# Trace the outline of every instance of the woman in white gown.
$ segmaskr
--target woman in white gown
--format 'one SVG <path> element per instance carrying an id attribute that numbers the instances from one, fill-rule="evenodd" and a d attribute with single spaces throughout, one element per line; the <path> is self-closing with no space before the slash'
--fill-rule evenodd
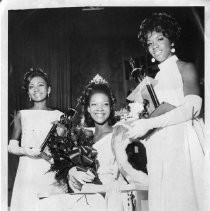
<path id="1" fill-rule="evenodd" d="M 94 174 L 89 171 L 85 172 L 79 171 L 74 166 L 69 172 L 69 183 L 74 193 L 79 193 L 77 195 L 65 194 L 52 196 L 46 199 L 40 200 L 40 206 L 39 210 L 54 210 L 58 211 L 65 210 L 71 211 L 82 210 L 90 211 L 97 210 L 122 211 L 127 205 L 127 194 L 122 194 L 118 191 L 121 184 L 127 184 L 119 172 L 117 163 L 112 150 L 112 141 L 114 118 L 114 113 L 113 106 L 115 99 L 106 81 L 97 75 L 86 88 L 84 94 L 84 116 L 85 124 L 89 127 L 95 127 L 94 140 L 93 148 L 97 150 L 97 158 L 99 165 L 97 172 L 102 185 L 94 184 L 90 184 L 94 179 Z M 100 194 L 84 194 L 86 195 L 79 194 L 81 192 L 100 192 L 106 193 L 105 196 Z M 142 172 L 141 176 L 143 182 L 147 181 L 147 174 Z"/>
<path id="2" fill-rule="evenodd" d="M 30 101 L 33 100 L 33 105 L 30 109 L 18 111 L 14 121 L 14 126 L 11 138 L 8 147 L 8 151 L 13 154 L 20 156 L 19 163 L 14 184 L 11 202 L 10 211 L 31 211 L 36 210 L 36 205 L 38 201 L 38 194 L 41 193 L 55 191 L 56 187 L 52 184 L 55 182 L 53 173 L 47 173 L 50 167 L 50 163 L 40 157 L 40 146 L 46 137 L 52 126 L 52 122 L 59 120 L 62 112 L 48 108 L 46 104 L 46 101 L 51 91 L 50 81 L 46 73 L 45 73 L 40 69 L 32 69 L 24 75 L 24 88 L 29 96 Z M 22 140 L 19 142 L 20 135 Z"/>
<path id="3" fill-rule="evenodd" d="M 204 182 L 204 154 L 205 150 L 203 143 L 202 122 L 197 118 L 200 112 L 202 103 L 202 99 L 199 95 L 199 86 L 197 74 L 195 67 L 192 63 L 187 63 L 180 60 L 174 55 L 176 40 L 179 36 L 180 29 L 176 21 L 168 13 L 155 13 L 141 23 L 140 27 L 139 38 L 153 58 L 159 62 L 159 71 L 156 76 L 157 84 L 154 88 L 158 99 L 160 103 L 165 102 L 172 104 L 176 108 L 162 115 L 153 118 L 136 120 L 132 125 L 127 134 L 131 138 L 135 138 L 143 136 L 149 129 L 158 128 L 147 140 L 146 145 L 148 163 L 149 189 L 149 211 L 167 211 L 171 210 L 182 211 L 201 211 L 208 210 L 205 208 L 206 196 Z"/>

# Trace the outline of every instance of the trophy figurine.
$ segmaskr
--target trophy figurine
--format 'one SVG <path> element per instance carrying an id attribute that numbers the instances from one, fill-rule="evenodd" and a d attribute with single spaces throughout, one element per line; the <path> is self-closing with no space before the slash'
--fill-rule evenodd
<path id="1" fill-rule="evenodd" d="M 133 101 L 138 100 L 142 102 L 143 104 L 144 109 L 139 116 L 139 118 L 149 118 L 158 116 L 167 112 L 175 108 L 176 107 L 166 102 L 164 102 L 160 103 L 153 87 L 157 84 L 156 80 L 150 77 L 147 77 L 142 65 L 140 68 L 136 68 L 134 60 L 131 57 L 129 61 L 132 68 L 131 76 L 135 81 L 139 83 L 139 84 L 134 90 L 127 98 L 128 100 Z M 139 139 L 143 139 L 145 138 L 154 131 L 154 129 L 150 131 L 148 131 L 148 133 L 144 136 Z"/>

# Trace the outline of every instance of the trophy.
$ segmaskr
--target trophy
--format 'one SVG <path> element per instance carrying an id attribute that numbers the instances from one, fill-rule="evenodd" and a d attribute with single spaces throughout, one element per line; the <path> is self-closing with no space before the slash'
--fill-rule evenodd
<path id="1" fill-rule="evenodd" d="M 134 90 L 127 98 L 127 99 L 131 101 L 135 101 L 135 97 L 141 99 L 144 108 L 140 115 L 139 114 L 139 118 L 149 118 L 158 116 L 167 112 L 175 108 L 176 107 L 166 102 L 164 102 L 160 103 L 155 92 L 153 86 L 157 85 L 157 81 L 146 75 L 145 70 L 142 65 L 140 68 L 136 68 L 134 60 L 130 58 L 129 62 L 132 68 L 131 77 L 139 84 Z M 139 139 L 143 139 L 145 138 L 154 131 L 154 129 L 149 131 L 148 132 L 148 133 Z M 141 96 L 136 96 L 139 95 Z"/>

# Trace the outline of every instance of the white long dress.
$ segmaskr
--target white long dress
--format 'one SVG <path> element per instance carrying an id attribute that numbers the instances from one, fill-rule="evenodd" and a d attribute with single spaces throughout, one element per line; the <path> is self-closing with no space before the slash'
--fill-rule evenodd
<path id="1" fill-rule="evenodd" d="M 36 205 L 38 201 L 38 194 L 51 191 L 54 187 L 53 183 L 55 182 L 53 173 L 45 173 L 49 170 L 50 166 L 49 162 L 42 159 L 38 159 L 30 158 L 26 156 L 20 156 L 19 163 L 14 184 L 12 196 L 11 203 L 10 211 L 32 211 L 36 210 Z M 57 110 L 20 110 L 21 118 L 22 133 L 21 142 L 21 146 L 34 147 L 39 148 L 42 143 L 50 130 L 52 126 L 52 122 L 56 120 L 60 120 L 61 112 Z"/>
<path id="2" fill-rule="evenodd" d="M 146 142 L 147 158 L 148 164 L 147 164 L 149 179 L 149 211 L 204 211 L 205 196 L 204 189 L 204 156 L 200 141 L 193 126 L 192 121 L 188 121 L 183 123 L 163 128 L 154 133 Z M 182 78 L 176 63 L 178 58 L 174 55 L 159 65 L 160 70 L 157 74 L 155 79 L 159 82 L 154 88 L 160 102 L 167 102 L 175 106 L 183 105 L 184 98 Z M 199 124 L 199 122 L 195 120 L 194 124 Z"/>
<path id="3" fill-rule="evenodd" d="M 121 211 L 123 206 L 127 206 L 127 195 L 123 194 L 113 194 L 108 198 L 108 205 L 105 198 L 100 194 L 88 194 L 84 195 L 78 194 L 79 195 L 62 194 L 54 195 L 48 198 L 40 200 L 39 211 L 43 211 L 47 210 L 54 211 L 104 211 L 108 210 L 111 211 Z M 99 178 L 104 185 L 112 183 L 117 178 L 118 167 L 113 154 L 111 145 L 112 133 L 105 136 L 93 145 L 93 148 L 97 150 L 97 158 L 99 163 L 98 174 Z M 125 184 L 126 183 L 122 177 L 118 178 L 121 184 Z M 74 190 L 78 193 L 79 191 Z"/>

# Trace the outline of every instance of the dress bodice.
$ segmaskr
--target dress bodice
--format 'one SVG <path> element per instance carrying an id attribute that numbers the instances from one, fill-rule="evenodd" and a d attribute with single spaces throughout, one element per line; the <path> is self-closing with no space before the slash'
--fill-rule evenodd
<path id="1" fill-rule="evenodd" d="M 97 159 L 99 163 L 98 174 L 99 178 L 103 184 L 106 184 L 115 179 L 115 176 L 111 170 L 116 170 L 117 172 L 117 166 L 112 150 L 111 146 L 112 134 L 114 133 L 109 133 L 93 145 L 93 148 L 97 150 L 98 154 L 97 155 Z"/>
<path id="2" fill-rule="evenodd" d="M 52 126 L 52 122 L 56 120 L 60 120 L 60 117 L 63 113 L 57 110 L 22 110 L 20 111 L 21 115 L 22 136 L 21 139 L 21 146 L 36 147 L 40 147 L 51 128 Z"/>
<path id="3" fill-rule="evenodd" d="M 157 84 L 154 88 L 157 96 L 160 103 L 165 102 L 167 102 L 173 105 L 178 106 L 182 104 L 184 99 L 183 86 L 182 78 L 176 62 L 177 62 L 178 58 L 174 55 L 169 58 L 160 64 L 158 66 L 160 70 L 157 74 L 155 78 L 157 80 Z"/>

